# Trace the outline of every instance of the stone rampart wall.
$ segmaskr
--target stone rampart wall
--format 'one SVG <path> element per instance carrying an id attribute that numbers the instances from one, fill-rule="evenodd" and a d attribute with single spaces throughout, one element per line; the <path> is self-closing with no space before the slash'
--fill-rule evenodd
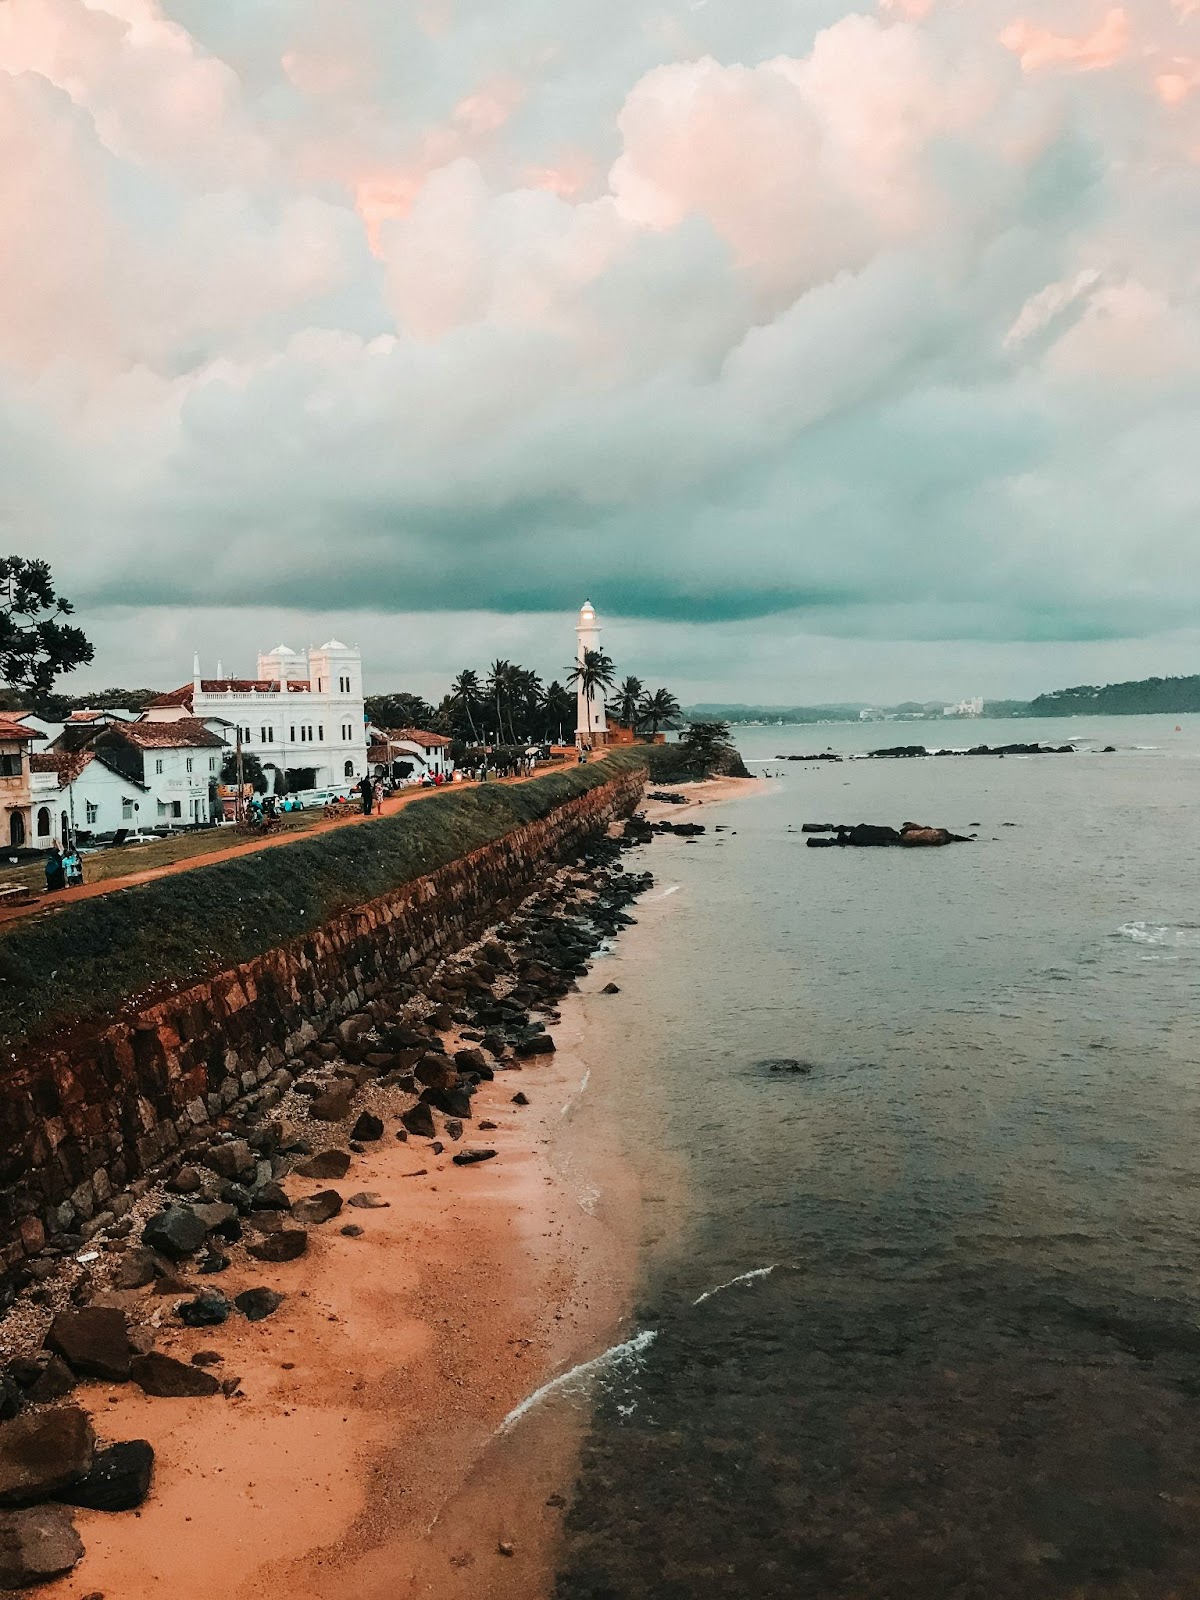
<path id="1" fill-rule="evenodd" d="M 340 1017 L 357 1011 L 428 956 L 467 944 L 533 890 L 545 870 L 634 808 L 643 788 L 641 769 L 624 773 L 448 865 L 340 916 L 311 934 L 147 1006 L 117 1015 L 106 1026 L 73 1027 L 11 1061 L 0 1084 L 0 1266 L 9 1270 L 60 1232 L 90 1232 L 112 1216 L 115 1195 L 172 1157 L 196 1132 L 227 1111 L 270 1107 L 292 1082 L 287 1066 Z"/>

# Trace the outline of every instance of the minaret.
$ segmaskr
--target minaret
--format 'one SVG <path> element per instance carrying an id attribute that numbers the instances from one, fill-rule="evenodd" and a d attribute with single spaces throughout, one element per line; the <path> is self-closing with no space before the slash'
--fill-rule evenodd
<path id="1" fill-rule="evenodd" d="M 607 732 L 603 690 L 593 690 L 589 698 L 580 684 L 577 691 L 577 745 L 589 744 L 597 748 L 607 743 Z M 600 628 L 590 599 L 581 608 L 577 625 L 577 663 L 582 664 L 585 651 L 600 651 Z"/>
<path id="2" fill-rule="evenodd" d="M 199 716 L 202 691 L 201 668 L 199 653 L 195 651 L 193 666 L 193 691 L 192 716 Z"/>

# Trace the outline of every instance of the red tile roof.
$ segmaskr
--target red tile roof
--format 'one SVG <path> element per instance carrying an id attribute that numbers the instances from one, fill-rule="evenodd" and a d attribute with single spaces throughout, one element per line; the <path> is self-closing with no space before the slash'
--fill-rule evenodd
<path id="1" fill-rule="evenodd" d="M 90 748 L 78 751 L 52 750 L 31 755 L 31 771 L 35 773 L 48 772 L 57 774 L 60 789 L 74 782 L 96 755 Z"/>
<path id="2" fill-rule="evenodd" d="M 171 722 L 141 722 L 116 724 L 108 730 L 109 735 L 132 744 L 136 747 L 164 749 L 177 748 L 223 748 L 224 742 L 195 718 L 182 718 Z"/>
<path id="3" fill-rule="evenodd" d="M 14 720 L 0 719 L 0 740 L 23 742 L 32 742 L 40 736 L 33 730 Z"/>
<path id="4" fill-rule="evenodd" d="M 381 730 L 387 740 L 400 740 L 416 743 L 426 748 L 448 747 L 453 742 L 450 738 L 434 733 L 412 728 Z"/>

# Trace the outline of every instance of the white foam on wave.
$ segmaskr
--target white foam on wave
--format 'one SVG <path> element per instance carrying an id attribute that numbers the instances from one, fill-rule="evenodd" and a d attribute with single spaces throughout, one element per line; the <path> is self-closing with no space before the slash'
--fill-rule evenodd
<path id="1" fill-rule="evenodd" d="M 697 1306 L 727 1289 L 735 1286 L 747 1284 L 767 1277 L 776 1269 L 777 1263 L 766 1267 L 755 1269 L 739 1275 L 702 1293 L 692 1304 Z"/>
<path id="2" fill-rule="evenodd" d="M 1187 948 L 1200 947 L 1200 927 L 1190 925 L 1180 926 L 1154 924 L 1139 920 L 1122 924 L 1117 931 L 1118 935 L 1139 944 L 1162 947 Z"/>
<path id="3" fill-rule="evenodd" d="M 578 1102 L 586 1090 L 590 1081 L 590 1066 L 585 1071 L 576 1090 L 561 1107 L 560 1115 L 565 1116 Z"/>
<path id="4" fill-rule="evenodd" d="M 645 1330 L 632 1338 L 573 1368 L 539 1387 L 507 1415 L 496 1430 L 497 1435 L 507 1434 L 525 1415 L 553 1395 L 587 1392 L 594 1381 L 610 1372 L 636 1368 L 641 1354 L 657 1339 L 657 1330 Z"/>
<path id="5" fill-rule="evenodd" d="M 658 900 L 664 899 L 680 891 L 681 885 L 674 884 L 665 889 L 661 894 L 653 897 L 653 899 Z"/>

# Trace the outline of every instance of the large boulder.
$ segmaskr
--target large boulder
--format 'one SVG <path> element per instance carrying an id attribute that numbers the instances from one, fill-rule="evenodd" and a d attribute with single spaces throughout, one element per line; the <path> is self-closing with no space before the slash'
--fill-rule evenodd
<path id="1" fill-rule="evenodd" d="M 131 1351 L 125 1312 L 113 1307 L 92 1306 L 61 1311 L 53 1320 L 46 1338 L 47 1347 L 60 1356 L 77 1375 L 121 1382 L 129 1379 Z"/>
<path id="2" fill-rule="evenodd" d="M 207 1232 L 205 1224 L 191 1207 L 169 1206 L 149 1218 L 143 1230 L 143 1243 L 173 1261 L 179 1262 L 201 1247 Z"/>
<path id="3" fill-rule="evenodd" d="M 74 1527 L 70 1512 L 62 1505 L 44 1505 L 23 1510 L 0 1513 L 0 1588 L 10 1590 L 30 1587 L 62 1576 L 71 1570 L 84 1555 L 83 1545 Z"/>
<path id="4" fill-rule="evenodd" d="M 182 1398 L 205 1397 L 218 1393 L 220 1382 L 209 1372 L 160 1352 L 153 1351 L 135 1358 L 132 1364 L 132 1376 L 134 1381 L 147 1395 L 165 1398 Z"/>
<path id="5" fill-rule="evenodd" d="M 423 1090 L 421 1096 L 422 1101 L 448 1116 L 466 1121 L 472 1116 L 470 1094 L 467 1088 L 461 1085 L 447 1090 L 430 1087 Z"/>
<path id="6" fill-rule="evenodd" d="M 142 1504 L 149 1491 L 154 1461 L 154 1450 L 147 1440 L 134 1440 L 116 1443 L 96 1451 L 91 1470 L 87 1475 L 62 1492 L 61 1498 L 70 1504 L 100 1511 L 117 1512 L 131 1510 Z"/>
<path id="7" fill-rule="evenodd" d="M 249 1254 L 262 1262 L 279 1263 L 295 1260 L 306 1252 L 308 1245 L 308 1234 L 303 1228 L 287 1227 L 268 1235 L 247 1247 Z"/>
<path id="8" fill-rule="evenodd" d="M 344 1178 L 351 1164 L 351 1157 L 349 1153 L 338 1149 L 332 1149 L 317 1153 L 306 1160 L 298 1163 L 293 1170 L 297 1176 L 312 1179 L 327 1180 Z"/>
<path id="9" fill-rule="evenodd" d="M 20 1416 L 0 1425 L 0 1504 L 10 1506 L 51 1498 L 86 1476 L 92 1466 L 96 1441 L 88 1415 L 75 1405 Z"/>
<path id="10" fill-rule="evenodd" d="M 526 1058 L 544 1054 L 554 1053 L 556 1049 L 555 1043 L 551 1035 L 543 1032 L 524 1037 L 516 1044 L 515 1051 L 518 1057 Z"/>

